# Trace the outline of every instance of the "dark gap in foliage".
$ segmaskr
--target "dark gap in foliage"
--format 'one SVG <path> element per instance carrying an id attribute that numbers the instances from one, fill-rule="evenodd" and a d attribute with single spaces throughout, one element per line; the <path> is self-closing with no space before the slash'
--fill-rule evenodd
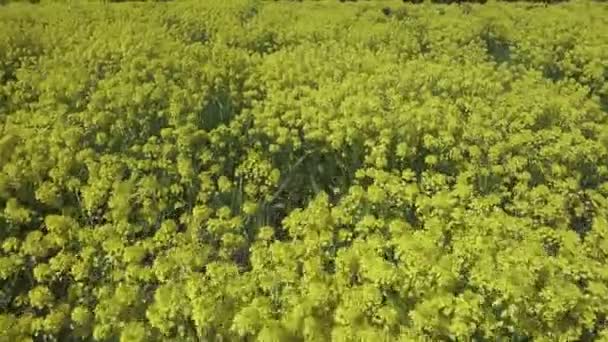
<path id="1" fill-rule="evenodd" d="M 174 0 L 101 0 L 101 2 L 116 3 L 125 3 L 150 2 L 148 1 L 157 2 L 171 2 Z M 36 0 L 38 1 L 40 0 Z"/>
<path id="2" fill-rule="evenodd" d="M 607 115 L 608 113 L 608 95 L 601 95 L 599 98 L 600 103 L 600 107 L 602 111 L 604 111 Z"/>
<path id="3" fill-rule="evenodd" d="M 264 55 L 276 52 L 280 50 L 280 46 L 278 42 L 278 34 L 273 31 L 265 31 L 263 34 L 253 41 L 247 44 L 246 48 L 251 51 L 259 53 Z"/>
<path id="4" fill-rule="evenodd" d="M 598 171 L 598 166 L 594 163 L 584 162 L 578 167 L 579 171 L 582 176 L 580 180 L 580 185 L 581 189 L 597 189 L 600 185 L 606 179 L 602 179 Z"/>
<path id="5" fill-rule="evenodd" d="M 63 274 L 61 275 L 56 275 L 59 279 L 54 280 L 49 287 L 53 294 L 55 298 L 66 298 L 69 293 L 69 289 L 70 285 L 74 283 L 74 278 L 70 275 Z"/>
<path id="6" fill-rule="evenodd" d="M 411 204 L 405 211 L 404 213 L 404 217 L 406 221 L 407 222 L 415 229 L 421 229 L 423 225 L 423 222 L 417 212 L 417 208 L 415 204 Z"/>
<path id="7" fill-rule="evenodd" d="M 419 142 L 418 152 L 411 160 L 407 161 L 408 165 L 404 165 L 400 168 L 405 169 L 409 166 L 416 175 L 416 179 L 419 184 L 422 179 L 422 173 L 426 170 L 427 166 L 425 160 L 428 155 L 432 154 L 431 151 L 424 147 L 423 143 Z"/>
<path id="8" fill-rule="evenodd" d="M 554 82 L 561 80 L 565 77 L 564 73 L 559 66 L 553 63 L 548 65 L 544 66 L 543 71 L 543 76 L 548 79 Z"/>
<path id="9" fill-rule="evenodd" d="M 400 7 L 392 12 L 393 17 L 398 20 L 404 20 L 410 17 L 410 15 L 407 8 L 405 7 Z"/>
<path id="10" fill-rule="evenodd" d="M 10 58 L 0 55 L 0 69 L 0 114 L 5 111 L 10 112 L 14 106 L 14 102 L 10 95 L 10 93 L 15 91 L 15 88 L 18 84 L 18 79 L 17 74 L 18 70 L 26 65 L 28 59 L 33 59 L 41 53 L 41 49 L 32 42 L 27 42 L 17 48 L 23 51 L 17 56 Z M 25 93 L 23 97 L 24 101 L 37 102 L 38 98 L 38 94 L 32 89 L 22 89 Z M 33 49 L 30 51 L 28 44 L 33 46 Z"/>
<path id="11" fill-rule="evenodd" d="M 545 252 L 548 256 L 555 257 L 558 255 L 560 249 L 560 245 L 558 241 L 552 240 L 547 240 L 543 242 L 543 245 Z"/>
<path id="12" fill-rule="evenodd" d="M 581 194 L 578 199 L 579 203 L 578 204 L 579 206 L 578 211 L 576 207 L 575 208 L 576 203 L 569 206 L 568 211 L 569 218 L 570 224 L 570 228 L 583 238 L 585 237 L 592 228 L 594 217 L 594 211 L 592 202 L 587 194 Z"/>
<path id="13" fill-rule="evenodd" d="M 443 232 L 443 238 L 441 244 L 441 246 L 447 254 L 452 252 L 453 244 L 452 245 L 453 239 L 453 232 L 449 229 L 445 229 Z"/>
<path id="14" fill-rule="evenodd" d="M 8 114 L 7 101 L 8 103 L 8 94 L 4 93 L 0 85 L 0 127 L 2 127 L 6 121 Z"/>
<path id="15" fill-rule="evenodd" d="M 0 85 L 5 85 L 11 82 L 17 81 L 16 73 L 16 69 L 14 66 L 10 65 L 4 65 L 2 66 L 3 70 L 0 71 Z"/>
<path id="16" fill-rule="evenodd" d="M 108 206 L 108 202 L 106 199 L 101 206 L 95 209 L 90 213 L 83 210 L 83 217 L 86 221 L 89 226 L 99 226 L 103 225 L 107 223 L 107 219 L 104 213 L 107 213 L 109 209 Z"/>
<path id="17" fill-rule="evenodd" d="M 386 248 L 383 253 L 383 259 L 388 262 L 396 266 L 398 265 L 398 258 L 396 254 L 395 246 L 391 246 L 387 248 Z"/>
<path id="18" fill-rule="evenodd" d="M 576 43 L 572 41 L 567 41 L 559 45 L 552 48 L 553 57 L 553 61 L 543 66 L 543 76 L 551 81 L 556 82 L 563 79 L 567 76 L 564 71 L 558 64 L 559 61 L 563 61 L 570 50 L 571 51 L 573 49 Z M 578 82 L 578 77 L 574 76 L 574 77 Z"/>
<path id="19" fill-rule="evenodd" d="M 475 3 L 484 4 L 488 1 L 486 0 L 431 0 L 431 3 L 440 4 L 456 4 L 471 3 Z"/>
<path id="20" fill-rule="evenodd" d="M 88 81 L 86 89 L 93 90 L 97 87 L 100 82 L 117 74 L 121 69 L 121 58 L 108 58 L 94 63 L 91 77 Z M 153 79 L 149 79 L 148 82 L 153 82 Z"/>
<path id="21" fill-rule="evenodd" d="M 287 231 L 283 229 L 282 221 L 295 209 L 307 207 L 317 194 L 324 193 L 328 195 L 330 203 L 336 205 L 354 182 L 356 170 L 362 165 L 363 155 L 363 148 L 355 149 L 352 151 L 359 151 L 357 155 L 350 159 L 341 157 L 335 152 L 329 151 L 312 153 L 303 151 L 322 151 L 321 147 L 309 147 L 301 151 L 299 155 L 288 157 L 280 153 L 274 157 L 274 162 L 280 169 L 285 167 L 284 160 L 290 157 L 294 161 L 287 170 L 281 169 L 282 176 L 279 182 L 279 186 L 272 198 L 267 202 L 263 203 L 261 208 L 264 221 L 253 225 L 249 230 L 255 229 L 255 226 L 266 225 L 272 226 L 275 230 L 275 239 L 282 241 L 289 238 Z"/>
<path id="22" fill-rule="evenodd" d="M 5 312 L 7 311 L 18 314 L 23 313 L 24 308 L 20 305 L 16 305 L 15 300 L 21 295 L 25 294 L 35 283 L 32 274 L 32 263 L 31 260 L 28 264 L 21 266 L 20 270 L 7 279 L 3 279 L 0 283 L 3 287 L 0 287 L 2 295 L 8 297 L 3 300 L 2 306 L 0 306 L 0 312 Z M 17 310 L 20 306 L 22 310 Z"/>
<path id="23" fill-rule="evenodd" d="M 153 253 L 147 252 L 144 257 L 141 261 L 141 265 L 148 267 L 152 267 L 154 263 L 155 259 L 155 255 Z"/>
<path id="24" fill-rule="evenodd" d="M 556 4 L 560 3 L 569 2 L 569 0 L 499 0 L 499 2 L 524 3 L 530 3 L 535 5 L 530 5 L 536 7 L 541 6 L 545 6 L 549 4 Z M 430 0 L 431 3 L 451 4 L 454 3 L 478 3 L 483 4 L 487 3 L 487 0 Z M 405 3 L 416 4 L 421 4 L 425 2 L 425 0 L 401 0 Z M 606 1 L 604 0 L 594 0 L 597 1 Z M 355 0 L 351 0 L 352 2 L 357 1 Z M 344 2 L 344 0 L 339 1 Z"/>
<path id="25" fill-rule="evenodd" d="M 556 120 L 559 116 L 559 108 L 551 107 L 553 108 L 547 108 L 543 109 L 541 113 L 537 116 L 531 128 L 533 132 L 541 131 L 545 129 L 548 129 L 556 124 Z"/>
<path id="26" fill-rule="evenodd" d="M 188 38 L 187 42 L 191 44 L 199 43 L 200 44 L 204 44 L 210 41 L 210 37 L 208 33 L 205 31 L 201 31 L 196 33 L 192 33 Z"/>
<path id="27" fill-rule="evenodd" d="M 13 235 L 14 235 L 16 229 L 14 229 L 8 221 L 2 216 L 0 216 L 0 240 L 3 240 Z M 5 201 L 0 201 L 0 207 L 6 207 L 6 205 Z"/>
<path id="28" fill-rule="evenodd" d="M 507 63 L 511 61 L 511 50 L 509 42 L 505 38 L 495 36 L 491 30 L 487 30 L 481 35 L 482 41 L 484 41 L 486 46 L 486 50 L 488 54 L 492 59 L 498 63 Z"/>
<path id="29" fill-rule="evenodd" d="M 550 281 L 551 276 L 549 272 L 546 268 L 539 269 L 536 277 L 533 281 L 533 286 L 536 293 L 539 293 L 543 291 L 547 286 Z"/>
<path id="30" fill-rule="evenodd" d="M 233 260 L 238 267 L 241 272 L 246 272 L 251 270 L 252 266 L 250 260 L 250 246 L 251 245 L 247 244 L 241 247 L 240 247 L 234 252 L 232 256 Z"/>
<path id="31" fill-rule="evenodd" d="M 420 53 L 423 54 L 429 54 L 427 53 L 431 52 L 431 43 L 425 38 L 421 37 L 418 39 L 418 43 L 420 47 Z"/>
<path id="32" fill-rule="evenodd" d="M 363 147 L 349 146 L 347 156 L 343 157 L 339 156 L 337 152 L 332 151 L 311 153 L 301 156 L 297 166 L 293 169 L 288 171 L 289 174 L 282 181 L 282 186 L 277 195 L 277 199 L 287 200 L 287 202 L 295 207 L 305 206 L 315 195 L 321 192 L 327 193 L 331 203 L 335 204 L 348 189 L 353 184 L 356 171 L 361 167 L 363 159 Z M 312 151 L 319 151 L 319 148 L 313 148 Z M 285 195 L 288 197 L 282 197 L 279 195 Z"/>
<path id="33" fill-rule="evenodd" d="M 270 206 L 266 203 L 263 207 L 264 222 L 265 224 L 274 228 L 274 236 L 276 240 L 281 241 L 286 241 L 289 237 L 288 231 L 284 227 L 282 223 L 284 219 L 288 217 L 291 212 L 294 208 L 287 208 L 283 206 Z"/>
<path id="34" fill-rule="evenodd" d="M 4 279 L 0 288 L 0 312 L 7 312 L 10 308 L 10 304 L 14 296 L 12 293 L 14 288 L 11 283 L 10 279 Z"/>
<path id="35" fill-rule="evenodd" d="M 280 225 L 273 225 L 274 231 L 274 236 L 277 241 L 287 241 L 289 238 L 289 234 L 282 224 L 278 224 Z"/>
<path id="36" fill-rule="evenodd" d="M 181 20 L 177 18 L 169 16 L 164 18 L 163 24 L 167 31 L 171 33 L 184 43 L 189 44 L 205 44 L 211 40 L 211 35 L 206 28 L 201 25 L 192 24 Z"/>
<path id="37" fill-rule="evenodd" d="M 245 8 L 240 12 L 240 19 L 242 24 L 244 24 L 250 21 L 258 15 L 259 11 L 257 4 L 253 3 L 251 3 Z"/>
<path id="38" fill-rule="evenodd" d="M 545 174 L 543 170 L 543 166 L 538 163 L 530 163 L 528 166 L 528 172 L 530 173 L 531 177 L 528 183 L 528 185 L 532 188 L 542 185 L 546 184 L 546 179 Z"/>
<path id="39" fill-rule="evenodd" d="M 608 319 L 607 314 L 602 312 L 598 312 L 596 321 L 591 331 L 586 330 L 581 341 L 587 342 L 596 341 L 600 335 L 608 326 Z"/>
<path id="40" fill-rule="evenodd" d="M 473 9 L 473 8 L 470 4 L 464 3 L 466 4 L 462 4 L 460 7 L 461 10 L 464 15 L 468 15 L 472 13 Z"/>
<path id="41" fill-rule="evenodd" d="M 223 124 L 227 124 L 236 114 L 236 108 L 234 108 L 234 104 L 228 90 L 226 88 L 221 90 L 216 90 L 210 97 L 210 99 L 202 111 L 199 116 L 200 127 L 208 131 L 212 130 Z"/>
<path id="42" fill-rule="evenodd" d="M 502 178 L 494 173 L 490 172 L 485 168 L 481 174 L 476 175 L 476 179 L 474 187 L 478 193 L 484 196 L 490 195 L 495 192 L 500 190 L 500 187 L 502 183 Z"/>
<path id="43" fill-rule="evenodd" d="M 336 259 L 332 258 L 325 261 L 324 262 L 323 266 L 323 270 L 329 274 L 335 274 L 336 268 L 335 260 Z"/>
<path id="44" fill-rule="evenodd" d="M 588 289 L 589 283 L 588 279 L 582 277 L 576 281 L 576 286 L 577 284 L 578 288 L 584 291 L 584 290 Z"/>
<path id="45" fill-rule="evenodd" d="M 462 295 L 471 285 L 469 283 L 470 270 L 466 269 L 468 270 L 463 270 L 459 275 L 452 289 L 452 294 L 456 296 Z"/>

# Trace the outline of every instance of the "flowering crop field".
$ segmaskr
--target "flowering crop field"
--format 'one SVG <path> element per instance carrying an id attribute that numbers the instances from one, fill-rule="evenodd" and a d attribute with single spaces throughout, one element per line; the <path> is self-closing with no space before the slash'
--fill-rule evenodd
<path id="1" fill-rule="evenodd" d="M 608 341 L 608 3 L 581 0 L 554 4 L 491 2 L 484 4 L 404 4 L 398 1 L 329 1 L 273 2 L 249 0 L 206 0 L 147 3 L 53 2 L 0 5 L 0 342 L 42 341 L 267 341 Z"/>

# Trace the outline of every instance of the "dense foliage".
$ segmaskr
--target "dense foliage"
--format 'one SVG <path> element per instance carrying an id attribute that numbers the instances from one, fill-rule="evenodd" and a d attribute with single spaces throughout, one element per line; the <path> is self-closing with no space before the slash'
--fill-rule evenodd
<path id="1" fill-rule="evenodd" d="M 158 341 L 416 341 L 421 340 L 608 341 L 608 5 L 583 1 L 544 7 L 525 4 L 498 4 L 450 6 L 323 2 L 285 3 L 219 0 L 194 2 L 25 6 L 16 3 L 0 9 L 0 341 Z"/>

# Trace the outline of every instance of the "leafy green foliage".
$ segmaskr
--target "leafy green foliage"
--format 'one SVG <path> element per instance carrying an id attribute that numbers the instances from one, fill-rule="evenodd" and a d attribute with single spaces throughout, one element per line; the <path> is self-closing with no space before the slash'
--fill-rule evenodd
<path id="1" fill-rule="evenodd" d="M 201 340 L 290 341 L 414 341 L 439 340 L 588 341 L 608 339 L 608 6 L 580 0 L 547 7 L 519 3 L 451 6 L 425 4 L 396 7 L 390 2 L 264 2 L 243 0 L 193 2 L 108 4 L 10 4 L 0 10 L 0 341 L 106 340 L 111 341 Z"/>

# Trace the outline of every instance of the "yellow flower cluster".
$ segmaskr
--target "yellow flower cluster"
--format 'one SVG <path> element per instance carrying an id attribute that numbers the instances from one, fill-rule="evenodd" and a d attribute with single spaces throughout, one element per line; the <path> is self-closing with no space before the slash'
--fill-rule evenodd
<path id="1" fill-rule="evenodd" d="M 582 0 L 549 5 L 499 2 L 460 5 L 410 4 L 385 0 L 360 2 L 223 0 L 124 3 L 43 2 L 37 5 L 14 3 L 0 6 L 0 342 L 97 340 L 104 341 L 603 341 L 608 337 L 608 5 Z"/>

